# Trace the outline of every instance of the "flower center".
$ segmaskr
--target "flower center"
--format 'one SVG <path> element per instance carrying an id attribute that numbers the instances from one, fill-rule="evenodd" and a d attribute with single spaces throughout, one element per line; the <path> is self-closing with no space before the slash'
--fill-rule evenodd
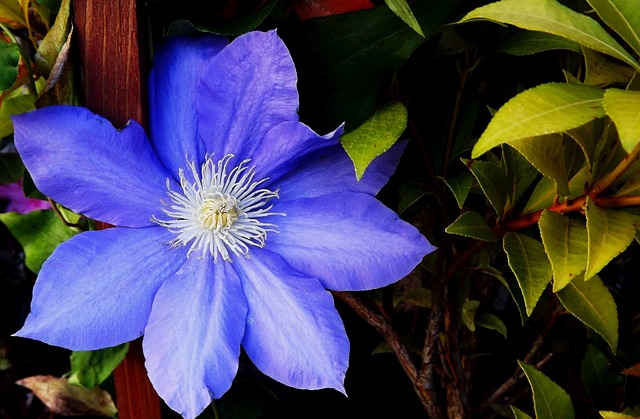
<path id="1" fill-rule="evenodd" d="M 208 155 L 198 172 L 194 162 L 187 162 L 192 180 L 188 180 L 183 169 L 179 169 L 180 191 L 171 190 L 171 181 L 167 178 L 167 186 L 170 203 L 162 202 L 165 207 L 161 210 L 170 218 L 164 221 L 152 216 L 152 221 L 166 228 L 177 236 L 169 243 L 172 247 L 190 246 L 187 257 L 197 251 L 203 258 L 209 253 L 216 263 L 219 257 L 230 262 L 232 254 L 248 257 L 250 246 L 264 247 L 268 232 L 277 232 L 275 224 L 263 221 L 263 217 L 286 214 L 271 212 L 272 206 L 267 203 L 273 198 L 278 198 L 278 192 L 258 187 L 269 178 L 254 181 L 255 168 L 246 166 L 249 160 L 245 160 L 229 171 L 229 161 L 235 156 L 226 155 L 216 163 Z"/>

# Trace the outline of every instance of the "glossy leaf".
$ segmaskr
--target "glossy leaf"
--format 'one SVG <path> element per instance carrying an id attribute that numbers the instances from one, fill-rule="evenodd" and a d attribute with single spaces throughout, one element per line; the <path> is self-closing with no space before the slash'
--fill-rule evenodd
<path id="1" fill-rule="evenodd" d="M 74 230 L 64 225 L 54 212 L 49 210 L 42 210 L 40 211 L 34 211 L 26 214 L 8 213 L 0 214 L 0 221 L 5 224 L 11 233 L 18 241 L 22 246 L 25 253 L 25 264 L 32 272 L 38 273 L 43 263 L 58 245 L 76 234 Z"/>
<path id="2" fill-rule="evenodd" d="M 622 145 L 626 152 L 630 153 L 640 142 L 640 92 L 636 91 L 628 91 L 610 88 L 606 90 L 603 101 L 603 105 L 606 113 L 615 124 Z"/>
<path id="3" fill-rule="evenodd" d="M 5 90 L 12 87 L 18 75 L 18 65 L 20 58 L 19 50 L 16 44 L 0 42 L 0 90 Z"/>
<path id="4" fill-rule="evenodd" d="M 541 216 L 538 223 L 543 244 L 553 270 L 553 291 L 556 292 L 567 285 L 584 271 L 587 263 L 587 229 L 583 222 L 578 221 L 556 212 L 544 211 Z"/>
<path id="5" fill-rule="evenodd" d="M 500 218 L 504 213 L 506 208 L 506 194 L 505 187 L 510 183 L 502 167 L 496 163 L 477 160 L 469 160 L 463 159 L 463 161 L 471 171 L 481 188 L 483 192 Z"/>
<path id="6" fill-rule="evenodd" d="M 496 242 L 498 238 L 488 225 L 484 218 L 478 213 L 473 211 L 469 211 L 462 214 L 450 225 L 445 229 L 446 233 L 459 235 L 490 242 Z"/>
<path id="7" fill-rule="evenodd" d="M 524 91 L 511 99 L 499 109 L 474 147 L 472 154 L 474 158 L 503 143 L 510 143 L 519 139 L 566 131 L 577 127 L 597 118 L 604 117 L 604 112 L 602 104 L 603 91 L 589 86 L 560 83 L 548 83 Z"/>
<path id="8" fill-rule="evenodd" d="M 99 388 L 87 388 L 71 384 L 65 379 L 52 376 L 32 376 L 17 381 L 17 384 L 30 389 L 48 408 L 53 413 L 68 416 L 88 416 L 115 417 L 116 413 L 116 408 L 108 392 Z"/>
<path id="9" fill-rule="evenodd" d="M 548 208 L 552 205 L 557 194 L 557 188 L 555 182 L 551 179 L 547 177 L 542 177 L 531 194 L 527 203 L 521 214 L 525 215 L 542 209 Z"/>
<path id="10" fill-rule="evenodd" d="M 408 115 L 407 110 L 400 102 L 392 102 L 382 107 L 370 118 L 366 122 L 356 129 L 342 136 L 341 141 L 342 145 L 353 162 L 357 179 L 360 180 L 364 174 L 366 169 L 373 160 L 386 151 L 396 142 L 406 127 Z"/>
<path id="11" fill-rule="evenodd" d="M 638 415 L 628 415 L 623 413 L 607 411 L 601 411 L 599 412 L 602 418 L 607 419 L 638 419 Z"/>
<path id="12" fill-rule="evenodd" d="M 475 317 L 478 308 L 480 304 L 480 301 L 474 300 L 468 300 L 463 303 L 461 307 L 461 311 L 460 313 L 463 324 L 471 331 L 474 332 L 476 328 Z"/>
<path id="13" fill-rule="evenodd" d="M 527 315 L 531 315 L 539 299 L 552 277 L 552 272 L 551 265 L 545 253 L 543 245 L 536 240 L 525 235 L 513 232 L 508 232 L 504 238 L 503 247 L 507 255 L 509 265 L 515 275 L 522 292 L 525 303 L 526 311 Z"/>
<path id="14" fill-rule="evenodd" d="M 552 50 L 568 50 L 580 53 L 582 52 L 580 45 L 575 42 L 559 36 L 547 33 L 527 31 L 523 30 L 512 36 L 496 48 L 497 51 L 518 56 L 524 56 Z"/>
<path id="15" fill-rule="evenodd" d="M 524 372 L 529 382 L 532 389 L 534 402 L 534 407 L 536 419 L 573 419 L 575 415 L 571 399 L 567 393 L 563 389 L 541 372 L 532 366 L 518 360 L 518 363 Z"/>
<path id="16" fill-rule="evenodd" d="M 595 275 L 611 261 L 615 257 L 624 251 L 632 242 L 635 234 L 637 218 L 633 215 L 624 211 L 604 208 L 600 208 L 591 200 L 587 198 L 586 215 L 586 224 L 588 235 L 588 251 L 587 266 L 584 278 L 588 279 Z"/>
<path id="17" fill-rule="evenodd" d="M 612 390 L 617 385 L 622 381 L 621 376 L 612 369 L 609 361 L 606 355 L 601 352 L 596 346 L 589 344 L 582 360 L 580 370 L 582 382 L 590 397 L 595 400 L 600 400 Z"/>
<path id="18" fill-rule="evenodd" d="M 510 406 L 511 409 L 515 419 L 533 419 L 528 414 L 522 411 L 514 406 Z"/>
<path id="19" fill-rule="evenodd" d="M 399 17 L 410 27 L 417 33 L 422 36 L 425 36 L 418 22 L 412 12 L 406 0 L 385 0 L 386 5 Z"/>
<path id="20" fill-rule="evenodd" d="M 459 209 L 462 209 L 471 188 L 473 184 L 473 176 L 469 173 L 463 172 L 458 175 L 454 177 L 447 178 L 439 177 L 447 186 L 451 190 L 458 205 Z"/>
<path id="21" fill-rule="evenodd" d="M 640 12 L 637 1 L 633 0 L 586 0 L 605 23 L 610 27 L 633 48 L 636 53 L 640 54 Z"/>
<path id="22" fill-rule="evenodd" d="M 614 57 L 640 70 L 640 66 L 632 56 L 601 26 L 593 19 L 583 14 L 578 13 L 554 0 L 501 0 L 476 9 L 467 14 L 459 23 L 480 19 L 513 25 L 524 29 L 549 33 L 572 40 L 586 47 Z"/>
<path id="23" fill-rule="evenodd" d="M 92 351 L 73 351 L 70 357 L 71 369 L 66 377 L 71 384 L 76 384 L 91 388 L 99 385 L 110 376 L 113 371 L 120 363 L 124 359 L 129 347 L 127 343 L 118 346 Z"/>
<path id="24" fill-rule="evenodd" d="M 565 308 L 586 325 L 601 335 L 615 354 L 618 341 L 618 321 L 617 308 L 614 300 L 609 291 L 597 275 L 585 282 L 581 276 L 577 278 L 556 294 Z"/>
<path id="25" fill-rule="evenodd" d="M 487 329 L 496 331 L 502 335 L 506 340 L 508 331 L 506 326 L 500 318 L 494 314 L 490 313 L 483 313 L 476 316 L 475 325 Z"/>

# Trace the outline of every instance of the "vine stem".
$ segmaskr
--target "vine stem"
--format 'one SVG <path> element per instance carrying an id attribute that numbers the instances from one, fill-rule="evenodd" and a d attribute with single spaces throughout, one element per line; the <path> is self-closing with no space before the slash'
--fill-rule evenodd
<path id="1" fill-rule="evenodd" d="M 417 384 L 418 373 L 416 368 L 405 345 L 404 345 L 388 319 L 371 309 L 360 299 L 350 292 L 338 291 L 332 291 L 332 294 L 352 308 L 355 312 L 378 332 L 382 335 L 387 343 L 398 359 L 402 368 L 406 374 L 414 384 L 414 389 L 422 405 L 431 419 L 439 419 L 443 417 L 442 412 L 439 406 L 436 402 L 435 392 Z"/>

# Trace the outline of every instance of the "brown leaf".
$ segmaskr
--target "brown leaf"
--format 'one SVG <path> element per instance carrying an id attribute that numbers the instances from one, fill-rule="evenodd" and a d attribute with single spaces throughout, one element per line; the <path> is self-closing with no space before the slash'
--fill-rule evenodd
<path id="1" fill-rule="evenodd" d="M 633 366 L 622 371 L 622 374 L 628 375 L 632 375 L 638 377 L 640 377 L 640 363 Z"/>
<path id="2" fill-rule="evenodd" d="M 16 382 L 17 384 L 30 389 L 49 409 L 51 412 L 67 416 L 95 416 L 114 417 L 117 411 L 112 399 L 109 393 L 99 388 L 88 388 L 71 384 L 65 379 L 52 376 L 34 376 L 25 378 Z"/>

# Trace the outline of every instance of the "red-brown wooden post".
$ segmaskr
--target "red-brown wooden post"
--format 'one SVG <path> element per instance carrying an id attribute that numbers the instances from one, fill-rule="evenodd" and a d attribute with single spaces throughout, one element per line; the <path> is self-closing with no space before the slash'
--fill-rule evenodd
<path id="1" fill-rule="evenodd" d="M 74 39 L 76 56 L 80 64 L 83 99 L 85 106 L 110 120 L 116 127 L 122 128 L 130 118 L 145 126 L 145 105 L 146 101 L 144 85 L 148 67 L 146 57 L 147 50 L 144 26 L 140 25 L 142 7 L 134 0 L 73 0 L 74 18 Z M 145 369 L 140 340 L 131 343 L 128 356 L 114 373 L 119 419 L 159 419 L 161 415 L 159 398 L 149 382 Z"/>

